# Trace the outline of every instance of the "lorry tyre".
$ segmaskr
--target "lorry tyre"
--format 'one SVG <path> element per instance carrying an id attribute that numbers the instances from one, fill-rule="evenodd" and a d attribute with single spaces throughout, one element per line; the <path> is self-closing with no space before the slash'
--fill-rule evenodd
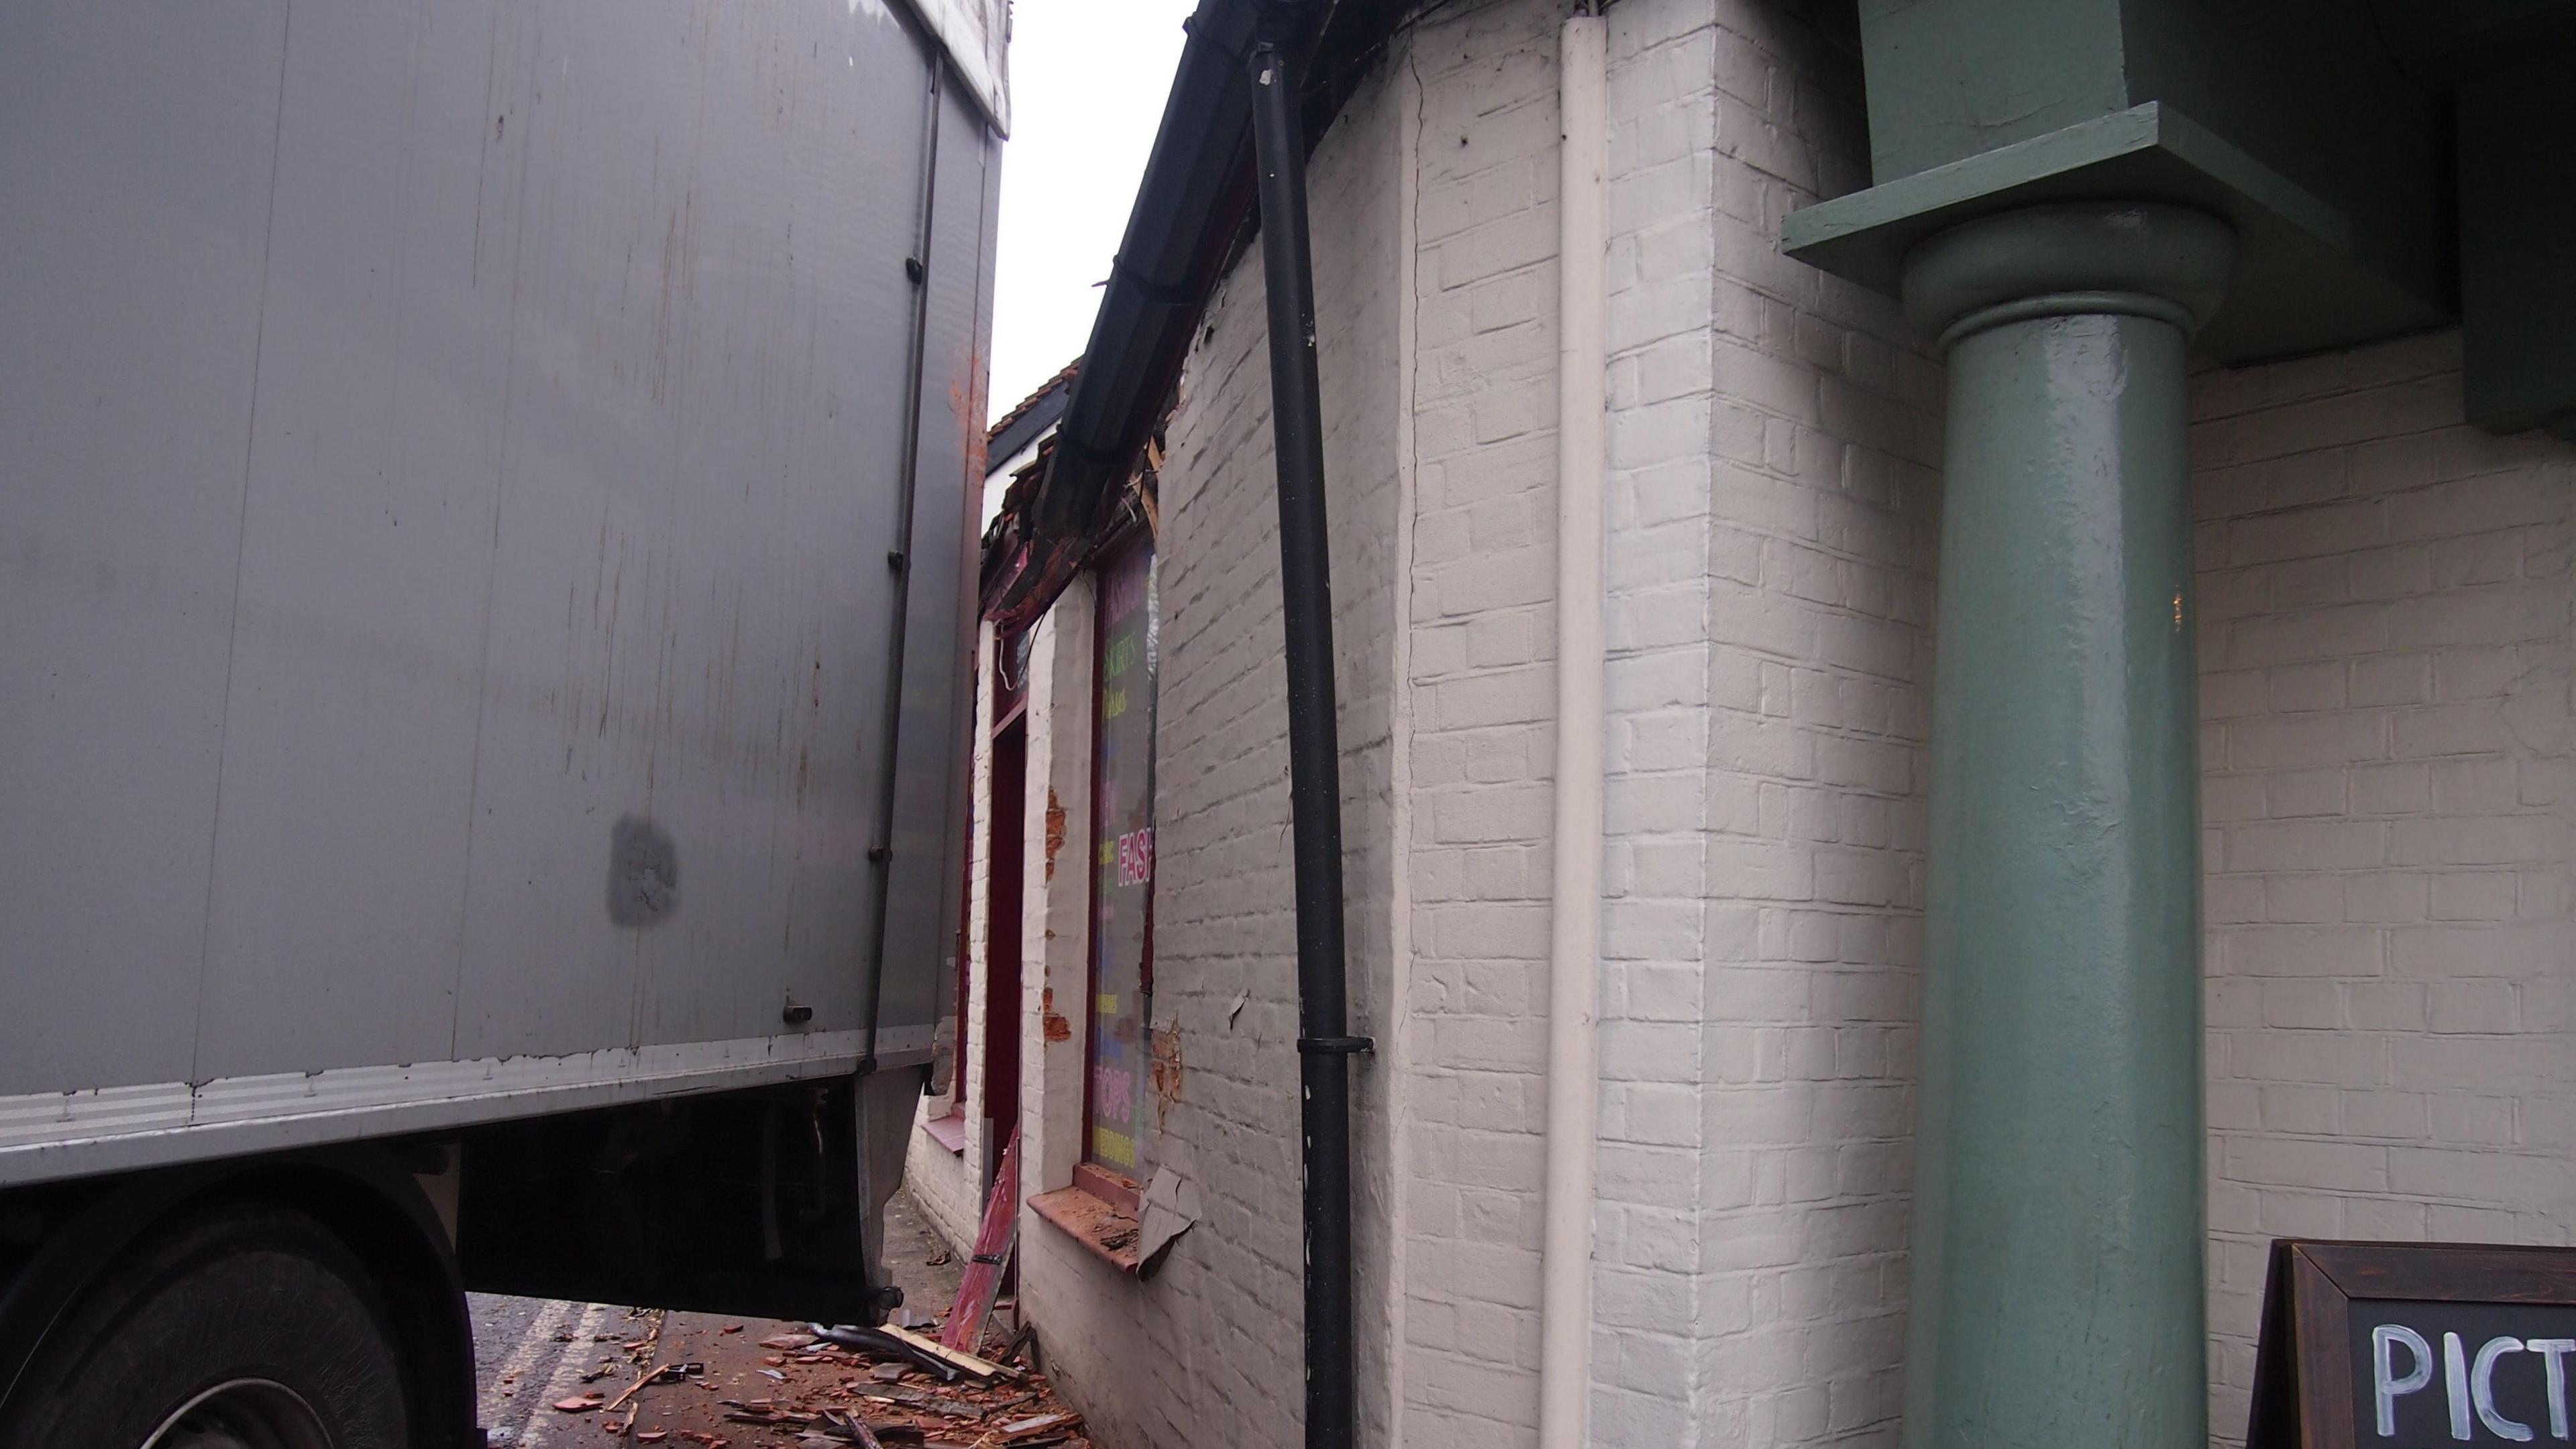
<path id="1" fill-rule="evenodd" d="M 141 1242 L 63 1313 L 26 1371 L 0 1428 L 0 1449 L 407 1449 L 410 1440 L 402 1369 L 381 1298 L 356 1260 L 338 1240 L 309 1218 L 274 1206 L 238 1205 L 191 1217 Z"/>

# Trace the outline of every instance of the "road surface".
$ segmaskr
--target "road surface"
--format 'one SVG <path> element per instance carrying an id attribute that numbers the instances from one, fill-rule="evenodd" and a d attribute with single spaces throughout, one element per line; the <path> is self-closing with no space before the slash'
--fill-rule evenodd
<path id="1" fill-rule="evenodd" d="M 631 1383 L 639 1369 L 623 1346 L 643 1338 L 661 1316 L 656 1310 L 470 1293 L 481 1417 L 493 1449 L 603 1449 L 625 1443 L 608 1434 L 602 1413 L 566 1414 L 552 1410 L 552 1404 L 590 1392 L 618 1393 Z M 887 1208 L 887 1252 L 896 1281 L 906 1289 L 908 1311 L 916 1318 L 943 1313 L 956 1288 L 958 1263 L 932 1264 L 947 1248 L 905 1193 L 898 1193 Z M 707 1381 L 730 1387 L 760 1373 L 760 1340 L 805 1325 L 692 1313 L 671 1313 L 663 1327 L 664 1342 L 708 1363 Z M 695 1410 L 672 1423 L 732 1434 L 737 1445 L 761 1440 L 723 1422 L 709 1393 Z"/>

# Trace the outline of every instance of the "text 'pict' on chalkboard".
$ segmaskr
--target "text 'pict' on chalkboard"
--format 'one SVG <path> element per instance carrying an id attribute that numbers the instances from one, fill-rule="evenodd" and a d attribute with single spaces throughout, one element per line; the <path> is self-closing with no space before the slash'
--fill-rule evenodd
<path id="1" fill-rule="evenodd" d="M 2444 1449 L 2456 1445 L 2548 1445 L 2571 1443 L 2571 1378 L 2576 1378 L 2576 1249 L 2279 1240 L 2272 1245 L 2247 1449 Z"/>

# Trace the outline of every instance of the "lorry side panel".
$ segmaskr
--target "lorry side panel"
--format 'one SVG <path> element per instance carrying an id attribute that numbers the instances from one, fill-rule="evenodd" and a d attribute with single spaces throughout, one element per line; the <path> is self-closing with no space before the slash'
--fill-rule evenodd
<path id="1" fill-rule="evenodd" d="M 0 889 L 0 1096 L 78 1085 L 186 1080 L 193 1057 L 262 287 L 286 3 L 232 6 L 223 24 L 140 24 L 142 6 L 22 6 L 0 18 L 0 549 Z"/>
<path id="2" fill-rule="evenodd" d="M 871 967 L 886 962 L 881 1062 L 925 1059 L 944 920 L 892 904 L 875 936 L 884 778 L 930 780 L 926 804 L 898 803 L 897 867 L 944 839 L 960 561 L 943 540 L 890 569 L 908 487 L 917 537 L 962 527 L 962 427 L 928 428 L 906 479 L 906 403 L 945 419 L 959 378 L 976 392 L 995 136 L 953 77 L 936 191 L 923 184 L 935 51 L 906 13 L 872 0 L 377 0 L 174 8 L 110 1 L 0 13 L 0 614 L 0 976 L 0 1181 L 850 1069 L 861 1057 Z M 936 207 L 929 335 L 915 348 L 913 259 L 925 200 Z M 903 711 L 888 709 L 895 622 L 912 590 Z M 946 278 L 970 282 L 961 326 Z"/>
<path id="3" fill-rule="evenodd" d="M 964 88 L 950 85 L 943 93 L 925 323 L 927 355 L 921 401 L 917 490 L 910 540 L 909 615 L 901 696 L 907 761 L 893 784 L 888 939 L 933 942 L 933 953 L 952 966 L 963 876 L 964 752 L 958 748 L 972 732 L 974 618 L 968 605 L 972 555 L 966 552 L 980 508 L 986 417 L 984 338 L 989 337 L 993 249 L 998 206 L 998 156 L 976 142 L 984 124 Z M 887 972 L 882 1005 L 885 1024 L 933 1020 L 940 971 Z"/>

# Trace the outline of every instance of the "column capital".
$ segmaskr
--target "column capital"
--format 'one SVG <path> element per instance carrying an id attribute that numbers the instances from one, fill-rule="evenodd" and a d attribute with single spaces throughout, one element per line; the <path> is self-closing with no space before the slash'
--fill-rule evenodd
<path id="1" fill-rule="evenodd" d="M 1938 233 L 1911 249 L 1903 263 L 1902 294 L 1908 318 L 1944 351 L 1961 338 L 2003 323 L 2043 317 L 2090 314 L 2140 315 L 2166 321 L 2190 335 L 2216 312 L 2237 251 L 2235 233 L 2227 223 L 2204 212 L 2161 203 L 2107 201 L 2037 205 L 1986 216 Z"/>

